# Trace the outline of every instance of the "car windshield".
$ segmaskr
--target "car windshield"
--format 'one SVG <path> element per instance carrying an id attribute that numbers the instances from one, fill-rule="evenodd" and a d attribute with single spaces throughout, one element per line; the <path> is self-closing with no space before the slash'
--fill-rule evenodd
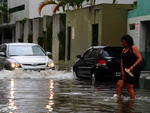
<path id="1" fill-rule="evenodd" d="M 45 54 L 41 48 L 37 45 L 32 46 L 34 45 L 11 45 L 9 46 L 8 55 L 11 56 L 45 56 Z"/>

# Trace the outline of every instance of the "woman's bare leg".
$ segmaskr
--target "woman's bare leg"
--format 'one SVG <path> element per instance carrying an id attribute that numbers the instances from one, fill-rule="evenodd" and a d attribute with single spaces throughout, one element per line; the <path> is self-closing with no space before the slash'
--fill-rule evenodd
<path id="1" fill-rule="evenodd" d="M 118 96 L 121 96 L 122 94 L 122 90 L 124 83 L 124 81 L 122 80 L 118 80 L 117 85 L 116 92 Z"/>
<path id="2" fill-rule="evenodd" d="M 135 99 L 136 95 L 135 97 L 134 85 L 132 84 L 126 84 L 127 89 L 130 95 L 131 100 L 132 99 Z"/>

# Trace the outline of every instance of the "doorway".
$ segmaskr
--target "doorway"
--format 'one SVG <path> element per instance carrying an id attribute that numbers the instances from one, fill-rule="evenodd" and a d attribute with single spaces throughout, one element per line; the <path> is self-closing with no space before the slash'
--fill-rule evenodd
<path id="1" fill-rule="evenodd" d="M 67 49 L 67 60 L 70 60 L 71 54 L 71 37 L 72 33 L 71 30 L 72 32 L 71 27 L 68 27 L 67 32 L 68 32 L 68 36 Z"/>
<path id="2" fill-rule="evenodd" d="M 97 46 L 98 44 L 98 34 L 99 28 L 98 24 L 92 24 L 92 46 Z"/>
<path id="3" fill-rule="evenodd" d="M 9 43 L 14 42 L 14 34 L 15 36 L 14 32 L 15 32 L 13 28 L 15 27 L 11 27 L 7 26 L 5 27 L 0 28 L 0 44 L 5 43 Z"/>

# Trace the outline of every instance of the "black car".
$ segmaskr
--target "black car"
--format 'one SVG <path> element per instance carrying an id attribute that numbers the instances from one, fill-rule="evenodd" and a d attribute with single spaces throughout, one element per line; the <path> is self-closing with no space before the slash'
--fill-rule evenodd
<path id="1" fill-rule="evenodd" d="M 73 67 L 73 71 L 77 77 L 82 77 L 91 78 L 93 77 L 97 79 L 110 78 L 118 78 L 116 77 L 120 76 L 120 62 L 121 54 L 123 47 L 118 47 L 100 46 L 94 46 L 89 48 L 84 52 L 82 56 L 81 55 L 77 55 L 78 60 L 76 62 Z"/>

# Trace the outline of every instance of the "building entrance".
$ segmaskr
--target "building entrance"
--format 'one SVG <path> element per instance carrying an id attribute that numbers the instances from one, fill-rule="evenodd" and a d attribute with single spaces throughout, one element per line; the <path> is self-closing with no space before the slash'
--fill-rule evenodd
<path id="1" fill-rule="evenodd" d="M 16 41 L 15 40 L 15 29 L 14 31 L 15 27 L 4 27 L 6 26 L 0 28 L 0 44 L 4 43 L 8 43 Z"/>

